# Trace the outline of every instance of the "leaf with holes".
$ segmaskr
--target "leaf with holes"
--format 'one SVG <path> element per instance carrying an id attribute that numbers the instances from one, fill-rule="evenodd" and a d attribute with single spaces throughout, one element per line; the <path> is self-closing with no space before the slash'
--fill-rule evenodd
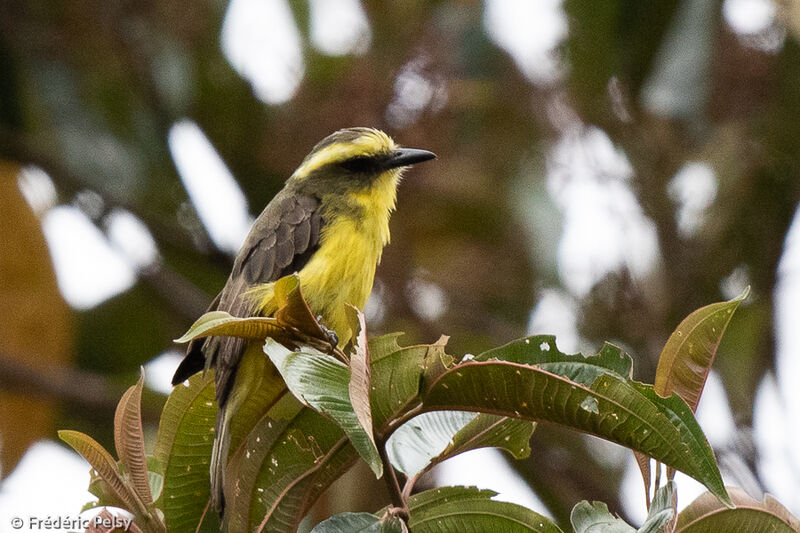
<path id="1" fill-rule="evenodd" d="M 704 484 L 722 500 L 729 502 L 712 452 L 693 416 L 677 396 L 664 399 L 653 393 L 650 387 L 633 382 L 616 371 L 628 368 L 628 357 L 617 348 L 607 344 L 596 356 L 588 357 L 564 355 L 544 341 L 526 343 L 527 349 L 516 343 L 509 344 L 509 355 L 515 362 L 503 360 L 506 354 L 503 350 L 493 350 L 491 359 L 483 357 L 454 366 L 428 385 L 422 399 L 424 412 L 446 409 L 476 411 L 531 420 L 545 420 L 586 432 L 641 452 L 684 472 Z"/>
<path id="2" fill-rule="evenodd" d="M 163 466 L 162 494 L 160 504 L 168 531 L 172 533 L 195 532 L 201 519 L 206 530 L 218 529 L 216 513 L 208 510 L 210 494 L 209 463 L 213 441 L 216 412 L 214 393 L 213 372 L 205 375 L 198 374 L 190 378 L 187 385 L 180 384 L 174 388 L 162 411 L 154 453 L 155 457 Z"/>
<path id="3" fill-rule="evenodd" d="M 286 395 L 259 421 L 230 459 L 228 469 L 231 486 L 225 488 L 230 501 L 225 516 L 228 531 L 254 531 L 277 532 L 296 530 L 300 522 L 321 493 L 353 464 L 358 455 L 338 426 L 312 409 L 302 406 L 294 396 Z"/>

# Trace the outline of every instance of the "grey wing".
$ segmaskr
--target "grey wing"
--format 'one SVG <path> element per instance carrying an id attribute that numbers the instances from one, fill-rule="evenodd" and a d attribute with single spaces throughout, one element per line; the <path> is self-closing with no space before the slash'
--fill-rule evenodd
<path id="1" fill-rule="evenodd" d="M 265 209 L 256 221 L 235 261 L 234 266 L 228 281 L 209 310 L 223 310 L 234 316 L 242 317 L 251 315 L 255 310 L 244 294 L 255 285 L 273 281 L 302 269 L 319 246 L 323 220 L 319 202 L 314 198 L 279 194 Z M 186 356 L 175 375 L 172 383 L 179 383 L 204 367 L 207 359 L 216 370 L 216 393 L 218 404 L 224 406 L 235 378 L 236 369 L 245 349 L 245 340 L 239 337 L 209 337 L 204 344 L 197 343 L 188 347 Z"/>

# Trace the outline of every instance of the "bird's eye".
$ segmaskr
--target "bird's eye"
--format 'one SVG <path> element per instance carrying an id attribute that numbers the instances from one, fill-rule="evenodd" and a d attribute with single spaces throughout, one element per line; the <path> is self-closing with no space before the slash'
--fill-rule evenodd
<path id="1" fill-rule="evenodd" d="M 342 168 L 350 172 L 359 173 L 371 172 L 377 169 L 377 163 L 375 159 L 367 156 L 358 156 L 345 160 L 339 164 Z"/>

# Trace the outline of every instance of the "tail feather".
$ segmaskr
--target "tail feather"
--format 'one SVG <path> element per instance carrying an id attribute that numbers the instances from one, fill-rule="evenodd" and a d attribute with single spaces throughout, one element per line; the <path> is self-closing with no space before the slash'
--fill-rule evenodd
<path id="1" fill-rule="evenodd" d="M 231 439 L 230 427 L 229 404 L 219 410 L 216 422 L 216 433 L 213 445 L 210 463 L 210 471 L 211 501 L 219 515 L 223 516 L 225 505 L 225 497 L 224 493 L 225 481 L 225 474 Z"/>
<path id="2" fill-rule="evenodd" d="M 179 384 L 190 378 L 191 376 L 204 369 L 206 359 L 203 352 L 203 346 L 206 339 L 194 339 L 188 346 L 186 355 L 177 368 L 172 379 L 172 385 L 174 386 Z"/>

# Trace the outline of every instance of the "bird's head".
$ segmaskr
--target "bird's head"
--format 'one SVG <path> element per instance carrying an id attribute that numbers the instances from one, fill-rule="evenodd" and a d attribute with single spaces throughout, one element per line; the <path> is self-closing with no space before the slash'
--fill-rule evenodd
<path id="1" fill-rule="evenodd" d="M 395 189 L 403 169 L 413 164 L 433 159 L 436 155 L 426 150 L 399 147 L 389 136 L 380 130 L 362 127 L 355 127 L 338 130 L 320 141 L 304 159 L 290 179 L 300 189 L 320 195 L 332 194 L 341 195 L 377 195 L 390 194 L 393 198 Z"/>

